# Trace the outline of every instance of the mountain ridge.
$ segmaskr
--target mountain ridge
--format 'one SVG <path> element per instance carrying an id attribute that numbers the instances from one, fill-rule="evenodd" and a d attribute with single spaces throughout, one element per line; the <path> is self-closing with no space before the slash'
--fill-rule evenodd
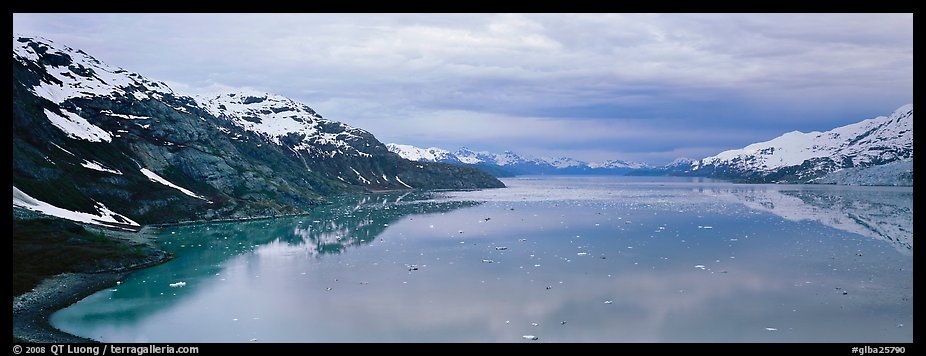
<path id="1" fill-rule="evenodd" d="M 500 170 L 514 175 L 521 174 L 623 174 L 634 169 L 651 168 L 644 163 L 630 162 L 619 160 L 610 160 L 603 162 L 594 162 L 590 163 L 567 157 L 560 157 L 556 158 L 546 157 L 539 158 L 520 155 L 508 149 L 499 154 L 486 151 L 476 151 L 463 147 L 453 152 L 437 147 L 421 148 L 406 144 L 388 143 L 387 147 L 391 151 L 406 159 L 421 162 L 439 162 L 474 166 L 484 169 Z"/>
<path id="2" fill-rule="evenodd" d="M 473 168 L 434 163 L 412 163 L 392 153 L 368 131 L 323 118 L 308 106 L 278 95 L 238 97 L 233 92 L 208 99 L 179 95 L 165 84 L 118 67 L 107 65 L 86 53 L 41 37 L 13 36 L 13 170 L 14 206 L 37 211 L 81 213 L 99 217 L 122 216 L 136 224 L 294 214 L 326 201 L 325 196 L 354 192 L 418 188 L 470 189 L 504 186 L 497 179 Z"/>
<path id="3" fill-rule="evenodd" d="M 913 104 L 908 104 L 900 107 L 887 116 L 879 116 L 839 127 L 823 132 L 815 131 L 807 133 L 792 131 L 767 141 L 752 144 L 740 149 L 729 150 L 694 162 L 690 166 L 682 168 L 680 173 L 738 179 L 744 181 L 774 183 L 814 183 L 833 173 L 844 169 L 872 167 L 913 158 Z"/>

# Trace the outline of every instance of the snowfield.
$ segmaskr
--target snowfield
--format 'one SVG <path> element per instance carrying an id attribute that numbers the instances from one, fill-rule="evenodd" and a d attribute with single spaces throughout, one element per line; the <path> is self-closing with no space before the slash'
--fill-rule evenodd
<path id="1" fill-rule="evenodd" d="M 96 214 L 68 210 L 43 202 L 32 197 L 13 186 L 13 206 L 18 207 L 69 220 L 98 225 L 110 227 L 124 228 L 115 224 L 124 224 L 134 226 L 140 226 L 136 222 L 122 215 L 109 210 L 106 206 L 98 202 L 95 204 Z"/>

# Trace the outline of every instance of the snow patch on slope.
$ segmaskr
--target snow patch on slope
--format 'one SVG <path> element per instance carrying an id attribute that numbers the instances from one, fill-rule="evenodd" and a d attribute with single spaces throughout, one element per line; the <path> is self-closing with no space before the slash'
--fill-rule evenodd
<path id="1" fill-rule="evenodd" d="M 101 163 L 94 161 L 90 161 L 84 160 L 81 164 L 83 167 L 94 170 L 111 173 L 118 175 L 122 175 L 121 171 L 105 167 Z"/>
<path id="2" fill-rule="evenodd" d="M 44 109 L 44 113 L 51 123 L 72 138 L 84 140 L 92 142 L 111 142 L 112 137 L 110 133 L 90 123 L 85 119 L 76 114 L 63 110 L 64 116 Z"/>
<path id="3" fill-rule="evenodd" d="M 395 176 L 396 181 L 397 181 L 404 186 L 408 188 L 413 189 L 413 187 L 409 185 L 404 182 L 397 176 Z"/>
<path id="4" fill-rule="evenodd" d="M 363 177 L 357 170 L 352 167 L 349 168 L 357 175 L 357 176 L 363 183 L 368 185 L 371 184 L 370 181 Z"/>
<path id="5" fill-rule="evenodd" d="M 197 194 L 191 191 L 176 185 L 170 182 L 151 171 L 145 168 L 141 168 L 140 170 L 142 174 L 149 178 L 150 180 L 178 190 L 183 193 L 189 196 L 203 200 L 209 201 L 205 197 Z"/>
<path id="6" fill-rule="evenodd" d="M 133 226 L 141 226 L 129 218 L 109 210 L 106 206 L 98 202 L 94 205 L 97 211 L 96 215 L 88 213 L 73 211 L 57 207 L 53 205 L 43 202 L 32 197 L 13 186 L 13 206 L 18 207 L 69 220 L 110 227 L 121 227 L 115 224 L 125 224 Z"/>

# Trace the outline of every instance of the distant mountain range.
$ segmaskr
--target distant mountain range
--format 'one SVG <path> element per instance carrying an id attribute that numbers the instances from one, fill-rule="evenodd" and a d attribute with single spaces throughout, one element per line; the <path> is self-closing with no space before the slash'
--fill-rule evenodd
<path id="1" fill-rule="evenodd" d="M 505 151 L 501 153 L 493 153 L 485 151 L 474 151 L 464 147 L 454 152 L 435 147 L 423 148 L 402 144 L 390 143 L 386 145 L 389 150 L 406 159 L 419 162 L 438 162 L 473 166 L 484 170 L 497 176 L 526 175 L 537 174 L 562 174 L 567 175 L 590 174 L 612 174 L 621 175 L 634 170 L 653 167 L 640 163 L 615 160 L 590 163 L 566 157 L 554 158 L 538 158 L 519 155 L 511 151 Z"/>
<path id="2" fill-rule="evenodd" d="M 190 220 L 235 218 L 300 213 L 334 195 L 350 192 L 419 188 L 479 188 L 504 186 L 499 180 L 477 169 L 440 163 L 410 162 L 391 152 L 368 131 L 326 119 L 307 106 L 281 96 L 251 91 L 237 91 L 212 97 L 181 96 L 166 85 L 118 67 L 110 66 L 81 51 L 41 38 L 14 36 L 12 54 L 13 206 L 60 217 L 102 225 L 129 227 L 145 224 Z"/>
<path id="3" fill-rule="evenodd" d="M 614 160 L 598 163 L 588 163 L 571 158 L 527 158 L 508 151 L 499 154 L 462 148 L 455 152 L 433 147 L 426 149 L 394 143 L 387 144 L 388 149 L 409 160 L 423 162 L 440 162 L 474 166 L 497 176 L 536 174 L 606 174 L 698 176 L 757 183 L 813 183 L 871 185 L 912 185 L 913 133 L 913 104 L 898 107 L 891 115 L 877 117 L 824 132 L 805 133 L 794 131 L 768 141 L 752 144 L 740 149 L 726 151 L 714 156 L 701 159 L 679 158 L 666 165 L 657 167 L 641 163 Z"/>

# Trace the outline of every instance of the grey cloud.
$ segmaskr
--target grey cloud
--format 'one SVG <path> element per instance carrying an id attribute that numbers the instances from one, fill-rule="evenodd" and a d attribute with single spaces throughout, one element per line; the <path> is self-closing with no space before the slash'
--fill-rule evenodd
<path id="1" fill-rule="evenodd" d="M 585 154 L 607 150 L 619 155 L 634 150 L 632 135 L 700 130 L 705 134 L 682 140 L 666 135 L 647 137 L 654 152 L 636 154 L 657 162 L 672 160 L 671 153 L 694 152 L 722 141 L 731 145 L 768 139 L 768 132 L 825 129 L 881 114 L 912 101 L 912 14 L 14 14 L 14 32 L 39 35 L 82 49 L 104 61 L 161 80 L 171 81 L 191 92 L 212 90 L 226 86 L 255 88 L 289 96 L 313 106 L 325 116 L 365 128 L 387 141 L 418 142 L 432 138 L 426 145 L 445 145 L 444 140 L 496 147 L 533 142 L 537 151 Z M 617 121 L 636 119 L 633 130 L 612 129 Z M 740 140 L 718 140 L 732 128 L 739 134 Z M 578 142 L 584 134 L 594 135 L 583 148 Z"/>

